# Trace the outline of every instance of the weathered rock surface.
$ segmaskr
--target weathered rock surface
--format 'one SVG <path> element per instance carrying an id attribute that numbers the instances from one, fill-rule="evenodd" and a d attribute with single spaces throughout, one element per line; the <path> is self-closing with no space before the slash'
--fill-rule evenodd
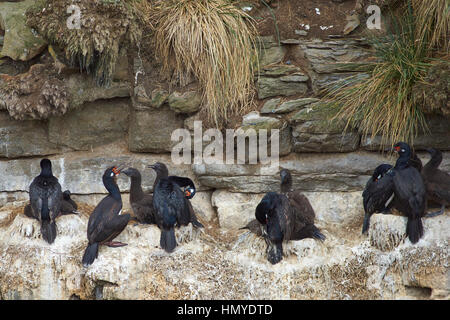
<path id="1" fill-rule="evenodd" d="M 260 54 L 260 62 L 259 62 L 261 66 L 278 63 L 282 61 L 287 51 L 286 47 L 282 46 L 275 46 L 263 49 L 262 50 Z"/>
<path id="2" fill-rule="evenodd" d="M 234 193 L 223 190 L 216 190 L 212 196 L 212 205 L 217 208 L 218 219 L 220 227 L 226 229 L 234 229 L 236 230 L 245 226 L 251 220 L 255 219 L 255 209 L 265 194 L 252 194 Z"/>
<path id="3" fill-rule="evenodd" d="M 89 150 L 99 145 L 104 145 L 123 138 L 127 134 L 128 128 L 128 118 L 130 103 L 129 99 L 119 99 L 115 100 L 100 100 L 86 104 L 81 108 L 68 113 L 60 117 L 53 117 L 49 119 L 49 141 L 57 145 L 63 145 L 71 148 L 75 150 Z"/>
<path id="4" fill-rule="evenodd" d="M 274 170 L 268 165 L 245 165 L 207 164 L 193 165 L 193 170 L 202 185 L 218 189 L 227 189 L 232 192 L 259 193 L 279 190 L 280 179 L 278 171 L 282 168 L 290 169 L 293 176 L 293 183 L 294 187 L 303 191 L 330 191 L 334 192 L 345 191 L 359 191 L 363 190 L 368 179 L 378 165 L 382 163 L 395 164 L 396 156 L 383 156 L 377 153 L 363 152 L 355 152 L 353 153 L 336 153 L 330 154 L 308 153 L 299 153 L 280 158 L 278 167 Z M 450 172 L 450 156 L 449 152 L 444 152 L 442 164 L 439 169 Z M 424 164 L 428 161 L 429 157 L 424 153 L 417 153 Z"/>
<path id="5" fill-rule="evenodd" d="M 54 144 L 49 141 L 47 129 L 47 123 L 40 121 L 30 120 L 32 121 L 18 121 L 13 119 L 5 112 L 0 112 L 0 157 L 12 158 L 28 156 L 48 155 L 51 154 L 56 153 L 61 150 Z"/>
<path id="6" fill-rule="evenodd" d="M 288 113 L 293 111 L 297 111 L 304 108 L 309 105 L 318 101 L 320 99 L 314 98 L 303 98 L 285 101 L 286 102 L 282 102 L 281 98 L 276 98 L 267 101 L 261 110 L 261 114 L 269 114 L 273 113 L 277 114 Z"/>
<path id="7" fill-rule="evenodd" d="M 178 113 L 193 113 L 199 110 L 201 105 L 202 98 L 200 94 L 196 91 L 189 91 L 184 93 L 175 92 L 171 93 L 168 97 L 168 104 L 172 110 Z"/>
<path id="8" fill-rule="evenodd" d="M 33 30 L 26 25 L 26 19 L 25 12 L 27 8 L 34 4 L 34 0 L 26 0 L 24 1 L 15 3 L 9 2 L 4 2 L 0 3 L 0 29 L 6 30 L 0 52 L 0 56 L 7 56 L 15 60 L 28 61 L 43 51 L 47 44 L 47 42 L 38 35 L 37 32 Z"/>
<path id="9" fill-rule="evenodd" d="M 387 227 L 393 219 L 406 220 L 406 218 L 383 215 L 375 216 L 370 240 L 360 235 L 360 225 L 337 227 L 318 221 L 318 225 L 328 238 L 322 243 L 311 239 L 289 242 L 284 245 L 285 258 L 276 265 L 271 265 L 265 258 L 265 241 L 246 231 L 220 231 L 208 224 L 203 232 L 187 227 L 176 231 L 178 246 L 172 254 L 168 254 L 159 248 L 159 229 L 153 225 L 130 225 L 115 239 L 129 244 L 120 248 L 100 247 L 98 259 L 90 266 L 84 269 L 81 264 L 81 258 L 86 245 L 87 214 L 63 216 L 57 219 L 58 236 L 53 244 L 49 245 L 42 239 L 38 222 L 25 217 L 17 208 L 3 208 L 0 213 L 0 294 L 5 299 L 67 299 L 74 297 L 85 299 L 428 299 L 448 299 L 450 291 L 448 280 L 448 247 L 450 218 L 446 215 L 430 219 L 424 219 L 425 236 L 414 246 L 408 240 L 398 243 L 392 250 L 382 251 L 371 245 L 391 238 Z M 377 232 L 378 228 L 387 232 Z"/>
<path id="10" fill-rule="evenodd" d="M 158 161 L 166 163 L 171 175 L 186 176 L 193 180 L 198 191 L 208 190 L 201 186 L 192 171 L 190 165 L 173 165 L 170 160 L 170 155 L 150 155 L 132 154 L 126 151 L 120 146 L 109 145 L 92 152 L 75 152 L 62 157 L 58 156 L 48 157 L 52 162 L 52 167 L 54 175 L 58 178 L 63 190 L 68 189 L 73 193 L 83 195 L 106 194 L 107 192 L 102 183 L 102 176 L 104 171 L 110 166 L 122 164 L 136 168 L 142 173 L 142 183 L 144 191 L 151 191 L 156 175 L 152 169 L 146 167 Z M 0 161 L 0 169 L 4 174 L 4 179 L 0 179 L 0 192 L 20 192 L 24 191 L 28 192 L 29 186 L 34 177 L 40 173 L 39 163 L 40 159 L 16 159 L 7 161 Z M 121 191 L 128 191 L 130 182 L 128 177 L 124 175 L 120 175 L 118 179 L 118 184 Z"/>
<path id="11" fill-rule="evenodd" d="M 257 83 L 258 99 L 264 99 L 270 97 L 281 95 L 284 96 L 289 96 L 299 94 L 305 94 L 308 89 L 305 78 L 286 78 L 283 80 L 280 78 L 276 78 L 260 77 Z"/>
<path id="12" fill-rule="evenodd" d="M 433 116 L 428 116 L 427 119 L 428 132 L 421 132 L 414 140 L 414 150 L 424 150 L 428 148 L 436 148 L 440 150 L 450 150 L 450 120 L 444 117 L 435 115 Z M 381 143 L 382 141 L 381 136 L 377 136 L 372 139 L 371 137 L 366 137 L 361 139 L 361 147 L 366 150 L 379 150 L 384 148 Z M 389 144 L 392 142 L 388 142 L 388 146 Z"/>
<path id="13" fill-rule="evenodd" d="M 129 97 L 130 93 L 130 83 L 126 81 L 112 81 L 108 87 L 100 87 L 95 83 L 94 79 L 86 74 L 73 73 L 66 75 L 60 75 L 53 64 L 33 64 L 27 72 L 14 76 L 0 75 L 0 109 L 7 109 L 9 113 L 13 118 L 18 120 L 39 119 L 46 119 L 52 116 L 58 116 L 63 115 L 68 111 L 81 106 L 85 103 L 103 99 L 108 99 L 125 97 Z"/>
<path id="14" fill-rule="evenodd" d="M 135 110 L 130 114 L 129 137 L 129 147 L 130 151 L 139 152 L 154 152 L 159 153 L 170 152 L 172 148 L 177 142 L 171 141 L 172 132 L 177 129 L 183 128 L 184 118 L 168 108 L 161 108 L 159 109 L 149 109 Z"/>
<path id="15" fill-rule="evenodd" d="M 293 148 L 294 152 L 345 152 L 354 151 L 358 149 L 360 141 L 360 137 L 357 132 L 345 131 L 345 123 L 340 120 L 334 120 L 335 109 L 321 103 L 316 103 L 310 105 L 294 114 L 290 119 L 293 126 L 292 134 L 293 136 Z"/>

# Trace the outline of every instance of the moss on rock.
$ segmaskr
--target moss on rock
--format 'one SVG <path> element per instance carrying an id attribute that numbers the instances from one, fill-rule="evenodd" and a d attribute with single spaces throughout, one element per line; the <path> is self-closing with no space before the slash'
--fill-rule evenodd
<path id="1" fill-rule="evenodd" d="M 118 1 L 90 0 L 80 0 L 75 4 L 70 0 L 39 0 L 26 11 L 28 25 L 36 29 L 46 39 L 64 49 L 66 59 L 71 66 L 79 66 L 81 70 L 93 73 L 98 84 L 109 85 L 119 56 L 119 52 L 122 47 L 133 46 L 139 43 L 141 36 L 138 14 L 128 2 Z M 80 27 L 69 28 L 70 17 L 75 13 L 68 8 L 75 5 L 79 8 L 80 18 Z"/>

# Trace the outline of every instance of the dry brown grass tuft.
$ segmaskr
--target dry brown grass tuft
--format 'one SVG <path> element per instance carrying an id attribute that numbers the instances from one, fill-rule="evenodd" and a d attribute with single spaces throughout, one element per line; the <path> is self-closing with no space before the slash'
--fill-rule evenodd
<path id="1" fill-rule="evenodd" d="M 412 6 L 416 17 L 417 25 L 421 27 L 418 30 L 418 39 L 423 39 L 428 38 L 429 48 L 437 48 L 444 51 L 448 54 L 450 47 L 450 2 L 447 0 L 412 0 Z"/>
<path id="2" fill-rule="evenodd" d="M 251 17 L 229 0 L 160 0 L 139 4 L 151 12 L 151 17 L 148 23 L 152 23 L 155 31 L 154 37 L 157 57 L 162 60 L 162 71 L 177 80 L 181 86 L 188 84 L 193 75 L 198 81 L 203 91 L 203 111 L 209 120 L 220 128 L 231 115 L 238 114 L 249 106 L 252 100 L 252 89 L 254 69 L 257 63 L 256 37 L 257 33 Z"/>

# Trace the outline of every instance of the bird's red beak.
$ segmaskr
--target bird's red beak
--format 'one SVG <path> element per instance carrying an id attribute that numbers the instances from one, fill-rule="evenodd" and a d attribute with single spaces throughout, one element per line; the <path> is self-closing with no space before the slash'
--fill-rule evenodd
<path id="1" fill-rule="evenodd" d="M 116 167 L 113 167 L 112 171 L 113 171 L 116 176 L 120 174 L 120 170 Z"/>

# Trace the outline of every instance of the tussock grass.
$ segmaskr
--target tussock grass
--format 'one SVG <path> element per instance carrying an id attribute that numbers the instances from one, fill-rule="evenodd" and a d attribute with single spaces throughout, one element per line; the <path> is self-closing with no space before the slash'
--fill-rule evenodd
<path id="1" fill-rule="evenodd" d="M 374 136 L 381 136 L 381 149 L 393 144 L 398 141 L 408 141 L 411 145 L 420 130 L 428 131 L 420 102 L 413 93 L 413 87 L 415 83 L 423 82 L 431 63 L 431 57 L 433 50 L 432 42 L 436 45 L 441 43 L 445 23 L 440 20 L 441 16 L 435 18 L 431 21 L 424 22 L 425 8 L 428 13 L 430 2 L 437 9 L 445 0 L 433 0 L 421 5 L 414 11 L 410 1 L 400 17 L 392 17 L 392 24 L 387 36 L 371 39 L 378 60 L 364 66 L 358 71 L 365 71 L 370 77 L 361 81 L 360 73 L 355 75 L 335 82 L 328 88 L 328 92 L 323 99 L 339 109 L 335 118 L 345 119 L 347 123 L 346 129 L 358 126 L 364 137 L 370 136 L 373 140 Z M 429 28 L 440 24 L 439 30 Z"/>
<path id="2" fill-rule="evenodd" d="M 429 48 L 439 48 L 448 54 L 450 47 L 450 2 L 447 0 L 412 0 L 412 5 L 416 19 L 417 25 L 419 26 L 417 39 L 422 39 L 429 38 Z"/>
<path id="3" fill-rule="evenodd" d="M 254 70 L 258 60 L 256 46 L 256 31 L 252 18 L 231 1 L 227 0 L 163 0 L 150 2 L 151 22 L 154 27 L 154 35 L 156 55 L 162 61 L 162 72 L 170 75 L 183 86 L 189 83 L 193 76 L 198 80 L 203 92 L 203 103 L 202 111 L 209 122 L 214 123 L 217 127 L 221 127 L 231 115 L 241 113 L 251 104 L 253 93 L 252 87 Z"/>

